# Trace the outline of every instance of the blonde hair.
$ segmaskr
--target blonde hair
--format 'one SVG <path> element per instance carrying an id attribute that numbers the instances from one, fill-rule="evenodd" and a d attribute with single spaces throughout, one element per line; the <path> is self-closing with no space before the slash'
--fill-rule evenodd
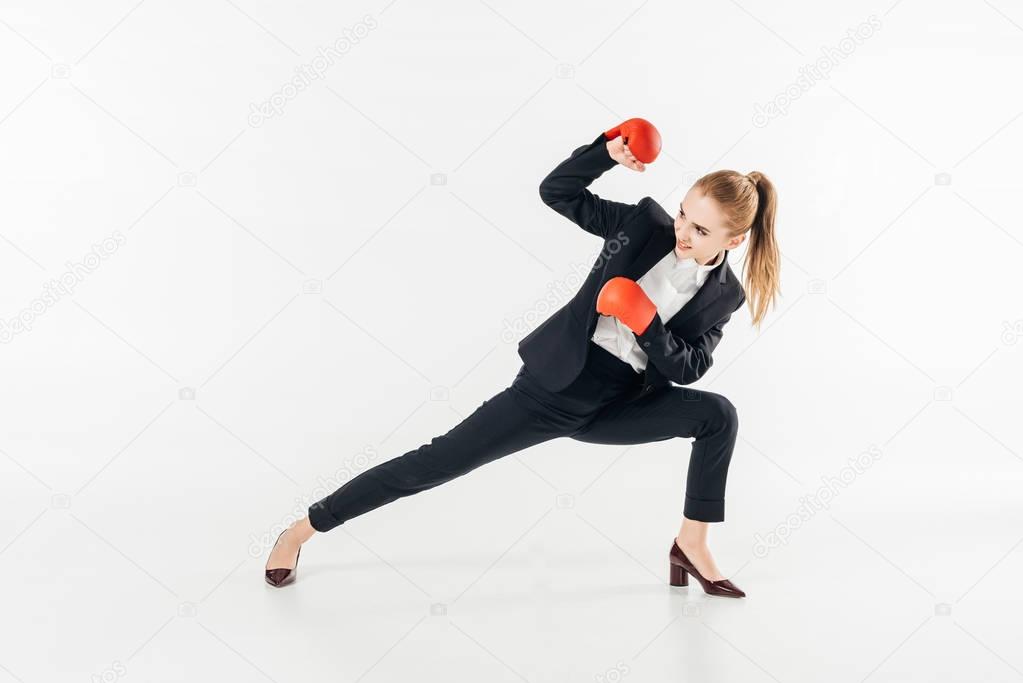
<path id="1" fill-rule="evenodd" d="M 728 222 L 729 238 L 750 232 L 744 271 L 744 287 L 753 323 L 758 329 L 770 306 L 774 306 L 776 297 L 780 292 L 780 253 L 775 237 L 775 217 L 777 200 L 774 186 L 764 174 L 754 171 L 745 175 L 732 170 L 720 170 L 705 175 L 694 184 L 694 188 L 713 200 L 720 206 Z"/>

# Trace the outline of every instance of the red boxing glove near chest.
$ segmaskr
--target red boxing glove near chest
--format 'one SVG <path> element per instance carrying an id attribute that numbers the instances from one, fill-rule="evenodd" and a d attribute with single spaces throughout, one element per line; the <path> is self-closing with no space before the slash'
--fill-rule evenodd
<path id="1" fill-rule="evenodd" d="M 596 308 L 599 313 L 615 317 L 628 327 L 636 334 L 642 334 L 653 320 L 656 313 L 656 307 L 648 297 L 637 282 L 624 277 L 614 277 L 604 284 L 597 297 Z"/>

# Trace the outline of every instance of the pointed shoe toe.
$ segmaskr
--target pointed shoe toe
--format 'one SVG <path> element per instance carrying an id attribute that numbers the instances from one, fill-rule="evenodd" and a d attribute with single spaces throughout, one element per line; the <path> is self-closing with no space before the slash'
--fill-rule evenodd
<path id="1" fill-rule="evenodd" d="M 265 570 L 265 578 L 266 582 L 275 587 L 280 587 L 294 582 L 296 575 L 294 570 L 286 568 L 274 568 L 276 569 Z"/>
<path id="2" fill-rule="evenodd" d="M 727 579 L 722 580 L 712 581 L 705 589 L 708 594 L 729 597 L 745 597 L 746 593 Z"/>
<path id="3" fill-rule="evenodd" d="M 301 546 L 296 555 L 295 567 L 291 568 L 283 568 L 265 569 L 265 582 L 275 587 L 282 587 L 295 581 L 297 574 L 297 567 L 301 552 Z M 282 531 L 274 545 L 276 546 L 284 532 Z M 271 554 L 274 551 L 272 547 Z"/>

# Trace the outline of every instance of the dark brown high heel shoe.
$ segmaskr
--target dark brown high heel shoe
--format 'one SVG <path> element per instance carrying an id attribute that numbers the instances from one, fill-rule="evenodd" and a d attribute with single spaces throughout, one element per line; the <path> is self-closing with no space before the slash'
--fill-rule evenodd
<path id="1" fill-rule="evenodd" d="M 265 569 L 265 581 L 269 584 L 275 587 L 281 587 L 289 584 L 295 581 L 297 572 L 297 566 L 301 551 L 301 546 L 296 555 L 295 568 L 283 568 Z M 287 530 L 282 531 L 271 550 L 271 554 L 282 536 Z"/>
<path id="2" fill-rule="evenodd" d="M 673 586 L 687 586 L 690 573 L 698 580 L 706 594 L 727 597 L 745 597 L 746 594 L 729 580 L 725 579 L 710 581 L 703 577 L 687 557 L 678 545 L 674 539 L 669 555 L 669 583 Z"/>

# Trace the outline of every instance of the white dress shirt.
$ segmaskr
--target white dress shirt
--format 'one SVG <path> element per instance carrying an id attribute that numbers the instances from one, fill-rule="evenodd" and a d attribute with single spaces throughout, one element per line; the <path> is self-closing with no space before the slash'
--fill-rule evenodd
<path id="1" fill-rule="evenodd" d="M 696 293 L 702 286 L 711 270 L 720 264 L 725 252 L 721 251 L 713 262 L 707 265 L 699 265 L 694 258 L 679 258 L 673 249 L 637 281 L 643 291 L 654 304 L 663 322 L 667 323 Z M 599 314 L 592 341 L 629 364 L 639 373 L 645 370 L 648 356 L 640 347 L 631 329 L 613 316 Z"/>

